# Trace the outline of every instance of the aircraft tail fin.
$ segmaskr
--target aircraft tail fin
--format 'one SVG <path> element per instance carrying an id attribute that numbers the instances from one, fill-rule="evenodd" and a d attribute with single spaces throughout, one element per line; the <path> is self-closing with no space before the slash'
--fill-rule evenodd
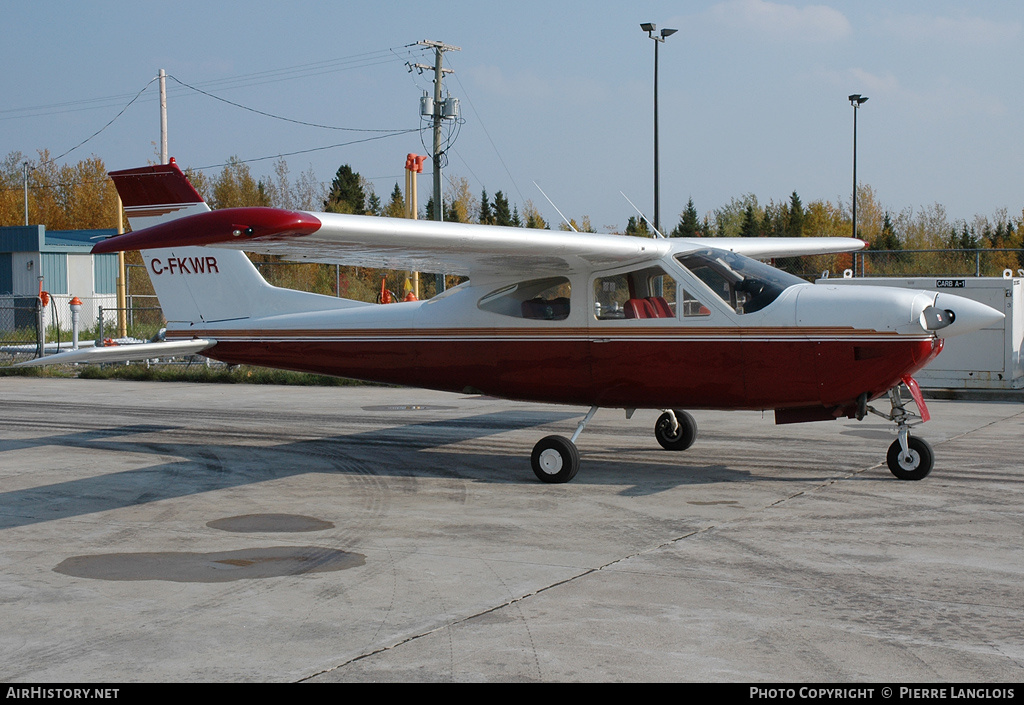
<path id="1" fill-rule="evenodd" d="M 141 253 L 170 330 L 187 328 L 193 331 L 200 331 L 205 325 L 301 311 L 343 308 L 354 303 L 341 299 L 269 286 L 243 251 L 179 244 L 169 241 L 158 249 L 142 249 Z M 172 159 L 169 164 L 110 172 L 134 232 L 209 211 L 209 207 Z"/>

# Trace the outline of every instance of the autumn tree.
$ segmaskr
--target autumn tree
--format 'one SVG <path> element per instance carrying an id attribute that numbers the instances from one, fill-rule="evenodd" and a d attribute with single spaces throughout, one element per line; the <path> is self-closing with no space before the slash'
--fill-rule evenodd
<path id="1" fill-rule="evenodd" d="M 455 176 L 449 178 L 445 194 L 446 210 L 446 220 L 457 222 L 470 223 L 476 221 L 478 208 L 476 199 L 472 193 L 467 178 Z"/>
<path id="2" fill-rule="evenodd" d="M 559 223 L 559 230 L 564 231 L 572 231 L 584 233 L 592 233 L 596 232 L 593 227 L 589 216 L 585 215 L 578 220 L 574 218 L 570 218 L 567 224 L 566 222 Z"/>
<path id="3" fill-rule="evenodd" d="M 117 217 L 117 194 L 103 161 L 94 155 L 75 164 L 58 165 L 51 159 L 48 150 L 40 150 L 38 160 L 27 159 L 21 152 L 11 152 L 0 165 L 0 225 L 23 225 L 25 217 L 24 163 L 28 161 L 28 187 L 29 223 L 42 224 L 52 230 L 102 228 L 115 227 Z"/>
<path id="4" fill-rule="evenodd" d="M 524 205 L 523 214 L 525 217 L 525 228 L 548 229 L 549 225 L 541 215 L 531 200 L 527 200 Z"/>
<path id="5" fill-rule="evenodd" d="M 208 201 L 212 209 L 217 209 L 252 206 L 271 206 L 270 195 L 265 184 L 254 179 L 251 174 L 249 166 L 233 155 L 218 175 L 211 179 Z"/>

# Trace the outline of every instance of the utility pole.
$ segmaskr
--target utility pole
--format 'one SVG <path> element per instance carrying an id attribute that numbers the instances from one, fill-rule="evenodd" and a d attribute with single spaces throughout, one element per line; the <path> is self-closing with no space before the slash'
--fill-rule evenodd
<path id="1" fill-rule="evenodd" d="M 442 186 L 442 169 L 441 165 L 442 149 L 442 121 L 446 116 L 456 117 L 455 102 L 450 109 L 442 99 L 443 73 L 451 73 L 453 70 L 443 68 L 443 54 L 447 51 L 461 51 L 459 47 L 432 40 L 423 40 L 416 44 L 433 48 L 435 52 L 435 61 L 433 66 L 422 64 L 412 64 L 409 69 L 434 70 L 434 93 L 429 115 L 426 111 L 427 101 L 421 101 L 421 115 L 433 118 L 433 219 L 437 221 L 443 221 Z M 437 294 L 445 290 L 444 274 L 437 274 Z"/>
<path id="2" fill-rule="evenodd" d="M 127 307 L 126 284 L 126 261 L 124 251 L 118 251 L 118 268 L 116 280 L 117 314 L 118 337 L 127 337 Z M 116 202 L 116 221 L 117 235 L 124 234 L 123 204 L 119 193 Z"/>
<path id="3" fill-rule="evenodd" d="M 29 164 L 28 161 L 24 161 L 23 164 L 24 192 L 24 225 L 29 226 L 29 215 L 28 192 L 28 168 Z"/>
<path id="4" fill-rule="evenodd" d="M 857 177 L 856 173 L 857 153 L 857 114 L 860 106 L 869 99 L 868 97 L 857 94 L 847 96 L 853 108 L 853 180 L 852 203 L 852 237 L 857 238 Z"/>
<path id="5" fill-rule="evenodd" d="M 160 164 L 169 164 L 168 151 L 167 128 L 166 74 L 164 69 L 160 69 L 158 74 L 159 78 L 160 104 L 160 132 L 161 136 L 160 149 Z"/>
<path id="6" fill-rule="evenodd" d="M 654 228 L 657 236 L 661 235 L 660 206 L 659 142 L 658 97 L 658 45 L 665 42 L 666 38 L 677 32 L 677 29 L 662 29 L 659 34 L 654 34 L 658 27 L 653 23 L 642 23 L 641 29 L 647 32 L 650 38 L 655 41 L 654 78 Z"/>

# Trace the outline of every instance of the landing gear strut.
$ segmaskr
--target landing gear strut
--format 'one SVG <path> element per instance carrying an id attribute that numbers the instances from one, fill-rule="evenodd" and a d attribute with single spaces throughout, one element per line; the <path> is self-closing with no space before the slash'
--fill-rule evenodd
<path id="1" fill-rule="evenodd" d="M 924 479 L 931 471 L 934 464 L 934 454 L 930 445 L 924 440 L 910 435 L 910 426 L 928 420 L 929 416 L 916 382 L 908 377 L 903 379 L 918 407 L 920 414 L 915 414 L 907 410 L 900 394 L 900 384 L 889 390 L 888 395 L 891 406 L 889 414 L 882 413 L 868 405 L 865 410 L 897 423 L 898 438 L 890 446 L 887 453 L 887 465 L 894 476 L 901 480 L 914 481 Z"/>

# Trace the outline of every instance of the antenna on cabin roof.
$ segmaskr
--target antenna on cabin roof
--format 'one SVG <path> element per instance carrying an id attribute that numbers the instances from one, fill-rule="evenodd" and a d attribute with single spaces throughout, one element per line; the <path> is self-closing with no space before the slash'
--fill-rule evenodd
<path id="1" fill-rule="evenodd" d="M 549 203 L 556 211 L 569 228 L 574 232 L 578 232 L 577 228 L 566 218 L 553 202 L 541 188 L 535 180 L 534 182 L 533 182 L 535 186 L 542 194 Z"/>
<path id="2" fill-rule="evenodd" d="M 665 238 L 666 236 L 660 232 L 657 228 L 635 205 L 624 193 L 620 191 L 620 193 L 629 203 L 637 212 L 640 216 L 651 228 L 656 235 L 661 238 Z"/>

